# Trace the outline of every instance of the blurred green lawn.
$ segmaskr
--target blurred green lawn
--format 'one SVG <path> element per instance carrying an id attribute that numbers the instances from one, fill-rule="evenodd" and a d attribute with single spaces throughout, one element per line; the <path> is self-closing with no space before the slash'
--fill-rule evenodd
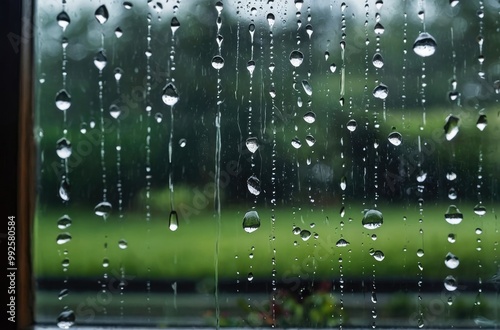
<path id="1" fill-rule="evenodd" d="M 376 230 L 366 230 L 361 223 L 363 206 L 352 203 L 342 219 L 337 208 L 287 208 L 277 208 L 275 226 L 272 228 L 270 208 L 257 208 L 261 219 L 261 228 L 250 234 L 241 229 L 243 216 L 248 209 L 241 208 L 222 209 L 219 246 L 219 275 L 221 279 L 244 279 L 251 270 L 256 279 L 270 279 L 272 267 L 272 248 L 276 248 L 276 267 L 278 280 L 288 281 L 298 275 L 305 279 L 315 273 L 315 278 L 330 278 L 339 276 L 339 257 L 342 256 L 343 272 L 346 277 L 371 277 L 373 264 L 378 277 L 415 279 L 419 273 L 417 262 L 422 262 L 424 279 L 443 279 L 447 275 L 453 275 L 459 279 L 488 279 L 496 273 L 498 257 L 497 242 L 499 236 L 497 222 L 491 210 L 482 218 L 473 213 L 473 205 L 457 204 L 465 219 L 458 225 L 449 225 L 444 218 L 448 204 L 424 206 L 422 222 L 416 205 L 410 207 L 396 204 L 381 205 L 377 208 L 384 214 L 384 224 Z M 197 280 L 214 276 L 214 258 L 217 235 L 217 217 L 208 209 L 187 219 L 181 219 L 178 230 L 173 232 L 168 229 L 168 214 L 153 213 L 150 222 L 146 221 L 145 212 L 138 213 L 127 210 L 121 220 L 116 211 L 105 221 L 93 213 L 93 209 L 64 208 L 56 209 L 38 208 L 36 216 L 33 252 L 36 278 L 63 277 L 99 277 L 105 272 L 118 276 L 122 265 L 126 275 L 140 278 Z M 72 235 L 72 241 L 62 245 L 56 243 L 57 234 L 65 231 L 57 228 L 57 219 L 67 213 L 74 222 L 66 231 Z M 292 232 L 294 224 L 319 235 L 304 241 Z M 455 269 L 447 269 L 443 260 L 449 251 L 459 257 L 460 265 Z M 385 259 L 379 262 L 369 255 L 369 248 L 383 251 Z M 70 262 L 67 274 L 63 272 L 61 264 L 65 248 Z M 340 249 L 334 245 L 341 236 L 351 244 Z M 124 238 L 128 243 L 128 248 L 120 249 L 117 242 Z M 456 234 L 456 242 L 452 244 L 446 239 L 449 233 Z M 105 257 L 109 258 L 110 265 L 104 269 L 102 264 Z M 425 253 L 423 257 L 417 257 L 416 253 L 422 247 Z M 482 234 L 476 234 L 476 228 L 482 228 Z M 372 234 L 376 234 L 378 239 L 372 240 Z M 479 246 L 483 247 L 480 252 L 475 249 Z M 341 220 L 345 223 L 341 230 Z M 274 234 L 275 240 L 269 240 Z M 251 252 L 255 257 L 249 258 Z"/>

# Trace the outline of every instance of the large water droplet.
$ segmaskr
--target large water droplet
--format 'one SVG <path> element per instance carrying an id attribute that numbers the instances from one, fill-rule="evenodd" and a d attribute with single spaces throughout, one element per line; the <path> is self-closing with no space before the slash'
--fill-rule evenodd
<path id="1" fill-rule="evenodd" d="M 62 12 L 58 14 L 56 19 L 58 24 L 62 29 L 64 31 L 70 23 L 71 21 L 69 15 L 64 11 L 62 11 Z"/>
<path id="2" fill-rule="evenodd" d="M 171 106 L 175 105 L 178 101 L 179 100 L 179 96 L 177 92 L 177 90 L 173 83 L 172 84 L 171 82 L 166 85 L 164 89 L 163 88 L 162 100 L 166 105 Z"/>
<path id="3" fill-rule="evenodd" d="M 480 115 L 476 123 L 476 127 L 481 131 L 482 131 L 486 128 L 487 124 L 487 116 L 483 114 L 481 115 Z"/>
<path id="4" fill-rule="evenodd" d="M 340 186 L 341 190 L 345 191 L 347 186 L 347 180 L 345 176 L 342 176 L 341 180 L 340 181 Z"/>
<path id="5" fill-rule="evenodd" d="M 451 233 L 448 235 L 448 242 L 453 243 L 455 243 L 456 239 L 455 234 Z"/>
<path id="6" fill-rule="evenodd" d="M 67 215 L 63 215 L 62 217 L 58 219 L 57 225 L 59 229 L 63 229 L 61 230 L 68 228 L 70 225 L 71 227 L 72 222 L 71 218 Z"/>
<path id="7" fill-rule="evenodd" d="M 94 209 L 95 214 L 104 218 L 107 218 L 112 208 L 111 204 L 108 202 L 104 201 L 97 204 Z"/>
<path id="8" fill-rule="evenodd" d="M 307 80 L 302 80 L 301 83 L 304 90 L 307 95 L 311 96 L 312 94 L 312 87 Z"/>
<path id="9" fill-rule="evenodd" d="M 252 210 L 247 212 L 246 213 L 243 219 L 243 228 L 247 233 L 251 233 L 257 230 L 260 226 L 260 219 L 258 214 L 256 211 Z"/>
<path id="10" fill-rule="evenodd" d="M 70 185 L 67 179 L 66 178 L 62 180 L 59 189 L 59 194 L 60 198 L 64 201 L 69 201 L 70 197 Z"/>
<path id="11" fill-rule="evenodd" d="M 463 219 L 463 215 L 455 205 L 450 205 L 447 210 L 445 216 L 445 220 L 449 223 L 455 225 L 460 223 Z"/>
<path id="12" fill-rule="evenodd" d="M 454 291 L 457 289 L 458 285 L 457 286 L 457 281 L 452 275 L 448 275 L 444 280 L 444 287 L 449 291 Z"/>
<path id="13" fill-rule="evenodd" d="M 346 126 L 347 128 L 350 132 L 354 132 L 356 130 L 357 126 L 357 122 L 353 119 L 349 120 Z"/>
<path id="14" fill-rule="evenodd" d="M 268 13 L 267 17 L 268 25 L 269 23 L 269 28 L 272 29 L 274 25 L 275 21 L 275 17 L 274 14 L 270 13 Z"/>
<path id="15" fill-rule="evenodd" d="M 375 26 L 374 29 L 375 34 L 380 35 L 384 33 L 385 32 L 385 28 L 383 26 L 379 21 Z"/>
<path id="16" fill-rule="evenodd" d="M 171 20 L 171 25 L 170 23 L 172 34 L 176 34 L 175 33 L 178 29 L 180 27 L 180 23 L 176 17 L 173 17 Z"/>
<path id="17" fill-rule="evenodd" d="M 485 206 L 481 204 L 477 204 L 474 208 L 474 213 L 480 216 L 484 216 L 486 214 L 486 210 L 487 211 Z"/>
<path id="18" fill-rule="evenodd" d="M 120 116 L 121 112 L 121 109 L 116 104 L 112 104 L 109 109 L 109 112 L 112 117 L 116 119 Z"/>
<path id="19" fill-rule="evenodd" d="M 75 321 L 75 315 L 73 311 L 69 309 L 65 309 L 65 310 L 61 312 L 57 318 L 57 326 L 61 329 L 68 329 L 72 327 L 74 325 Z"/>
<path id="20" fill-rule="evenodd" d="M 251 76 L 252 74 L 253 76 L 253 73 L 255 69 L 256 65 L 255 61 L 251 60 L 249 61 L 248 61 L 247 65 L 247 69 Z"/>
<path id="21" fill-rule="evenodd" d="M 301 143 L 299 139 L 297 138 L 299 137 L 294 137 L 291 142 L 291 145 L 296 149 L 300 148 L 301 147 Z"/>
<path id="22" fill-rule="evenodd" d="M 250 193 L 257 196 L 258 195 L 260 194 L 261 190 L 260 185 L 260 181 L 257 177 L 253 176 L 250 176 L 247 181 L 247 187 Z"/>
<path id="23" fill-rule="evenodd" d="M 115 30 L 115 35 L 117 38 L 121 38 L 121 37 L 123 34 L 123 32 L 121 28 L 119 27 L 118 26 Z"/>
<path id="24" fill-rule="evenodd" d="M 446 119 L 446 123 L 444 126 L 445 136 L 448 141 L 452 140 L 458 133 L 459 129 L 458 123 L 459 125 L 459 118 L 455 116 L 451 115 L 449 115 Z"/>
<path id="25" fill-rule="evenodd" d="M 387 98 L 388 94 L 388 87 L 384 84 L 380 83 L 379 85 L 374 88 L 373 92 L 373 96 L 379 99 L 383 99 Z"/>
<path id="26" fill-rule="evenodd" d="M 307 144 L 311 147 L 316 143 L 316 139 L 310 134 L 308 134 L 305 138 Z"/>
<path id="27" fill-rule="evenodd" d="M 384 260 L 385 256 L 383 252 L 381 250 L 377 250 L 373 252 L 373 258 L 378 261 L 380 261 Z"/>
<path id="28" fill-rule="evenodd" d="M 311 236 L 311 232 L 308 230 L 304 230 L 306 229 L 302 230 L 301 230 L 299 234 L 303 241 L 307 241 Z"/>
<path id="29" fill-rule="evenodd" d="M 65 89 L 63 89 L 59 91 L 56 96 L 55 103 L 56 106 L 59 110 L 64 111 L 68 109 L 71 105 L 71 97 L 67 92 Z"/>
<path id="30" fill-rule="evenodd" d="M 108 19 L 109 18 L 109 14 L 107 9 L 105 5 L 101 5 L 100 8 L 99 6 L 95 12 L 95 16 L 97 20 L 100 24 L 104 24 Z"/>
<path id="31" fill-rule="evenodd" d="M 94 63 L 96 67 L 99 71 L 102 71 L 107 64 L 107 59 L 102 50 L 98 52 L 94 58 Z"/>
<path id="32" fill-rule="evenodd" d="M 72 237 L 69 233 L 65 232 L 66 233 L 61 233 L 57 236 L 56 243 L 60 245 L 65 244 L 71 241 Z"/>
<path id="33" fill-rule="evenodd" d="M 389 134 L 388 138 L 389 142 L 395 146 L 397 146 L 401 145 L 402 141 L 402 135 L 398 132 L 393 132 Z"/>
<path id="34" fill-rule="evenodd" d="M 169 228 L 171 231 L 175 231 L 177 230 L 179 225 L 177 212 L 173 210 L 170 212 L 169 219 Z"/>
<path id="35" fill-rule="evenodd" d="M 364 215 L 362 221 L 363 226 L 368 229 L 375 229 L 380 227 L 383 223 L 383 216 L 381 212 L 377 210 L 373 209 L 369 209 L 371 210 L 366 210 L 364 211 Z"/>
<path id="36" fill-rule="evenodd" d="M 216 69 L 216 70 L 220 70 L 224 65 L 224 60 L 222 56 L 217 55 L 213 57 L 211 63 L 212 63 L 212 67 Z"/>
<path id="37" fill-rule="evenodd" d="M 340 239 L 336 242 L 336 247 L 345 247 L 349 245 L 350 243 L 344 239 L 342 238 Z"/>
<path id="38" fill-rule="evenodd" d="M 302 64 L 304 56 L 303 53 L 297 50 L 293 50 L 295 51 L 292 51 L 289 58 L 290 62 L 294 67 L 298 67 Z"/>
<path id="39" fill-rule="evenodd" d="M 58 156 L 62 159 L 65 159 L 71 156 L 72 151 L 72 147 L 70 141 L 63 137 L 64 138 L 59 139 L 56 144 L 56 152 Z"/>
<path id="40" fill-rule="evenodd" d="M 450 252 L 446 255 L 444 263 L 450 269 L 454 269 L 458 267 L 459 265 L 459 261 L 458 257 L 457 257 Z"/>
<path id="41" fill-rule="evenodd" d="M 416 54 L 422 57 L 427 57 L 432 55 L 435 53 L 437 45 L 436 41 L 430 34 L 426 32 L 422 32 L 416 39 L 413 46 L 413 49 Z"/>
<path id="42" fill-rule="evenodd" d="M 303 117 L 304 121 L 310 124 L 314 123 L 316 119 L 316 114 L 314 112 L 310 111 L 306 112 Z"/>
<path id="43" fill-rule="evenodd" d="M 248 150 L 252 153 L 255 153 L 259 147 L 258 140 L 256 137 L 248 137 L 246 141 L 246 146 Z"/>
<path id="44" fill-rule="evenodd" d="M 459 2 L 459 0 L 449 0 L 450 5 L 451 7 L 455 7 Z"/>
<path id="45" fill-rule="evenodd" d="M 128 243 L 125 239 L 121 239 L 120 241 L 119 239 L 118 245 L 120 249 L 126 249 L 128 247 Z"/>
<path id="46" fill-rule="evenodd" d="M 381 54 L 379 53 L 375 53 L 372 59 L 372 64 L 377 68 L 382 68 L 384 65 L 384 60 Z"/>

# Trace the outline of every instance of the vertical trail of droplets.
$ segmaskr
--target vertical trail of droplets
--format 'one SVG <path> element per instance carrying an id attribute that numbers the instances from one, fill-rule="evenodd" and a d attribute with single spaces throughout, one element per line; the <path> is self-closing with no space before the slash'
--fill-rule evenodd
<path id="1" fill-rule="evenodd" d="M 62 40 L 61 38 L 62 54 L 61 70 L 62 76 L 62 89 L 57 93 L 55 103 L 56 107 L 63 112 L 63 138 L 59 139 L 56 144 L 56 152 L 61 160 L 62 173 L 61 182 L 59 193 L 63 205 L 67 206 L 70 198 L 69 193 L 68 162 L 68 158 L 71 154 L 72 149 L 70 141 L 67 138 L 67 116 L 66 112 L 71 105 L 71 98 L 66 89 L 66 78 L 67 74 L 66 67 L 67 62 L 66 49 L 69 41 L 63 36 L 66 29 L 70 22 L 69 17 L 65 10 L 66 5 L 66 1 L 62 0 L 62 12 L 56 16 L 57 21 L 62 30 Z M 69 294 L 68 285 L 68 277 L 67 273 L 70 261 L 68 249 L 64 249 L 62 255 L 62 263 L 61 261 L 62 270 L 66 275 L 63 281 L 63 285 L 58 295 L 58 299 L 62 300 Z M 61 328 L 69 328 L 75 323 L 75 314 L 66 304 L 57 319 L 57 325 Z M 71 218 L 66 214 L 59 218 L 57 224 L 59 229 L 64 230 L 71 225 Z M 58 234 L 56 241 L 58 245 L 62 245 L 70 241 L 71 235 L 69 232 L 65 231 Z"/>
<path id="2" fill-rule="evenodd" d="M 168 158 L 169 164 L 168 171 L 169 179 L 170 201 L 169 228 L 172 231 L 176 231 L 178 227 L 178 218 L 177 213 L 175 210 L 174 197 L 174 193 L 173 170 L 174 169 L 173 156 L 174 123 L 174 106 L 178 100 L 178 96 L 176 91 L 175 93 L 175 102 L 170 102 L 170 122 L 170 130 L 168 148 Z M 176 16 L 178 8 L 177 4 L 174 8 L 173 16 L 170 25 L 172 34 L 171 41 L 171 49 L 169 59 L 169 72 L 172 76 L 176 69 L 175 60 L 175 32 L 180 28 L 180 23 Z M 175 82 L 174 78 L 171 78 L 172 83 Z"/>
<path id="3" fill-rule="evenodd" d="M 423 196 L 425 186 L 424 185 L 427 174 L 422 169 L 422 161 L 423 157 L 422 150 L 422 138 L 420 134 L 418 136 L 418 145 L 419 157 L 417 165 L 419 172 L 417 175 L 417 180 L 418 184 L 417 188 L 420 196 L 418 200 L 419 208 L 419 219 L 420 227 L 419 232 L 421 239 L 422 245 L 420 250 L 424 251 L 424 240 L 422 224 L 423 222 L 423 205 L 424 201 Z M 423 303 L 421 294 L 423 281 L 423 264 L 419 260 L 417 263 L 418 270 L 417 275 L 419 276 L 418 285 L 418 307 L 417 326 L 420 328 L 424 327 Z M 422 132 L 426 125 L 425 89 L 426 85 L 425 79 L 426 77 L 425 68 L 425 60 L 422 58 L 422 63 L 420 81 L 421 88 L 420 92 L 422 111 L 422 124 L 420 128 Z M 418 14 L 422 24 L 422 32 L 419 37 L 426 31 L 425 24 L 425 0 L 420 0 L 419 4 L 420 8 Z M 414 52 L 416 48 L 414 44 Z M 417 251 L 418 256 L 419 251 Z"/>
<path id="4" fill-rule="evenodd" d="M 124 250 L 127 248 L 127 241 L 123 238 L 124 228 L 123 197 L 122 177 L 121 156 L 122 143 L 121 140 L 121 122 L 120 117 L 122 112 L 118 104 L 112 104 L 109 109 L 111 117 L 116 119 L 117 128 L 116 131 L 116 172 L 117 178 L 116 189 L 118 193 L 118 209 L 121 234 L 122 238 L 118 242 L 119 249 Z M 123 323 L 124 313 L 124 293 L 125 269 L 123 264 L 125 257 L 122 256 L 120 263 L 120 280 L 119 287 L 120 305 L 119 309 L 120 313 L 120 319 Z M 119 83 L 122 75 L 122 70 L 117 67 L 114 71 L 114 75 L 116 83 L 117 100 L 120 96 L 120 87 Z M 116 48 L 113 48 L 113 63 L 115 58 Z"/>
<path id="5" fill-rule="evenodd" d="M 103 70 L 107 64 L 107 59 L 105 55 L 104 40 L 104 31 L 101 30 L 101 50 L 94 56 L 94 64 L 99 71 L 99 77 L 98 81 L 99 91 L 100 127 L 100 156 L 102 176 L 102 201 L 95 208 L 96 215 L 101 216 L 106 223 L 112 206 L 107 200 L 107 184 L 105 156 L 105 137 L 104 116 L 103 93 L 104 82 L 103 79 Z M 109 267 L 108 248 L 108 235 L 105 233 L 104 242 L 104 255 L 102 265 L 104 272 L 102 281 L 100 281 L 102 289 L 101 292 L 106 295 L 108 277 L 107 268 Z M 95 17 L 97 21 L 102 27 L 107 21 L 109 17 L 108 11 L 105 5 L 102 5 L 95 10 Z M 104 304 L 103 309 L 103 314 L 107 316 L 107 309 Z"/>
<path id="6" fill-rule="evenodd" d="M 153 110 L 150 104 L 151 80 L 151 69 L 150 64 L 151 46 L 152 14 L 148 13 L 146 18 L 147 22 L 146 51 L 145 55 L 146 57 L 146 90 L 145 101 L 146 123 L 146 136 L 145 147 L 146 155 L 145 166 L 146 200 L 145 204 L 146 210 L 146 215 L 147 237 L 151 237 L 151 183 L 152 179 L 151 166 L 151 148 L 150 144 L 151 138 L 151 114 Z M 151 311 L 151 305 L 150 301 L 151 297 L 151 268 L 149 265 L 147 268 L 146 293 L 146 305 L 148 321 L 150 323 Z M 146 248 L 148 252 L 151 248 L 149 242 L 151 241 L 148 239 Z"/>
<path id="7" fill-rule="evenodd" d="M 275 328 L 276 316 L 276 296 L 277 292 L 276 267 L 275 228 L 276 216 L 275 212 L 277 203 L 276 202 L 276 158 L 277 154 L 276 149 L 276 145 L 275 102 L 276 93 L 273 75 L 275 66 L 274 59 L 274 39 L 273 28 L 275 24 L 275 16 L 273 13 L 274 8 L 271 3 L 270 11 L 267 15 L 267 19 L 269 26 L 269 77 L 270 89 L 269 93 L 271 98 L 271 118 L 272 140 L 271 163 L 271 187 L 272 191 L 271 196 L 271 234 L 270 238 L 271 242 L 272 256 L 271 262 L 272 266 L 271 275 L 271 286 L 272 290 L 271 303 L 271 314 L 272 320 L 271 326 Z"/>
<path id="8" fill-rule="evenodd" d="M 219 291 L 219 244 L 221 232 L 221 217 L 220 194 L 220 172 L 221 150 L 221 133 L 220 129 L 221 121 L 221 103 L 220 96 L 222 89 L 220 75 L 220 70 L 223 66 L 224 61 L 221 55 L 222 39 L 220 32 L 222 24 L 222 15 L 223 5 L 222 1 L 217 1 L 215 7 L 217 14 L 216 22 L 217 28 L 217 40 L 221 40 L 218 43 L 218 54 L 214 58 L 218 59 L 218 65 L 213 65 L 217 72 L 217 89 L 216 102 L 217 107 L 215 117 L 216 136 L 215 149 L 215 156 L 214 163 L 215 169 L 214 202 L 216 215 L 217 219 L 216 228 L 215 253 L 214 258 L 214 282 L 215 288 L 214 293 L 215 305 L 216 329 L 220 329 L 220 314 Z"/>
<path id="9" fill-rule="evenodd" d="M 486 214 L 486 209 L 483 204 L 482 198 L 483 176 L 483 156 L 484 158 L 483 149 L 483 135 L 481 133 L 478 150 L 478 161 L 477 184 L 477 195 L 478 203 L 474 208 L 474 212 L 480 219 L 479 223 L 481 227 L 475 228 L 475 234 L 478 236 L 476 249 L 478 253 L 477 261 L 478 265 L 478 292 L 474 304 L 478 310 L 481 303 L 482 281 L 481 275 L 482 271 L 481 257 L 480 254 L 482 249 L 481 246 L 481 240 L 480 235 L 483 233 L 481 228 L 483 223 L 482 217 Z M 485 79 L 485 73 L 483 70 L 484 59 L 483 50 L 484 41 L 483 28 L 484 24 L 483 20 L 485 14 L 483 1 L 479 0 L 479 7 L 477 11 L 479 29 L 479 33 L 477 38 L 479 49 L 478 61 L 479 63 L 478 75 L 481 79 Z M 487 122 L 486 116 L 483 112 L 483 109 L 479 111 L 479 118 L 477 121 L 476 126 L 481 132 L 486 128 Z M 480 107 L 478 103 L 476 107 Z"/>

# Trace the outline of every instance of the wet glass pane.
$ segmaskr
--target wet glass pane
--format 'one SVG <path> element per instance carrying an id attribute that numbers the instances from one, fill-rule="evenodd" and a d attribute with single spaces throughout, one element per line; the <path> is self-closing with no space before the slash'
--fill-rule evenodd
<path id="1" fill-rule="evenodd" d="M 66 329 L 77 325 L 167 327 L 276 327 L 280 328 L 385 327 L 496 327 L 500 323 L 498 292 L 500 285 L 498 240 L 500 105 L 500 4 L 497 0 L 471 1 L 302 1 L 87 1 L 37 1 L 35 20 L 35 136 L 37 144 L 37 197 L 33 258 L 36 282 L 36 323 Z"/>

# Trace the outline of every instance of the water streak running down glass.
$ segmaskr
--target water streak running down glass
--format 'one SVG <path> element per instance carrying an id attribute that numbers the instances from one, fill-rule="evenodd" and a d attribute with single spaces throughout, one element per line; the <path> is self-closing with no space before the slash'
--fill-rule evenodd
<path id="1" fill-rule="evenodd" d="M 420 0 L 312 1 L 100 1 L 52 0 L 35 3 L 34 133 L 37 145 L 37 200 L 34 233 L 34 275 L 37 282 L 35 313 L 37 325 L 68 329 L 78 326 L 200 327 L 355 328 L 397 327 L 406 328 L 494 328 L 500 326 L 499 233 L 500 167 L 500 3 L 496 0 L 452 1 Z"/>

